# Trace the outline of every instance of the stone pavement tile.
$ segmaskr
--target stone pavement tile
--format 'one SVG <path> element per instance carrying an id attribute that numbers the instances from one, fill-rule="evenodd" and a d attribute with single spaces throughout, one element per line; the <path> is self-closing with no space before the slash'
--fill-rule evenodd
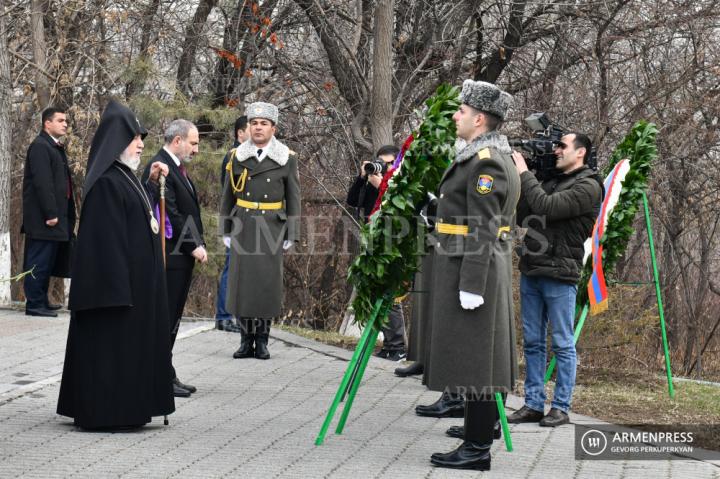
<path id="1" fill-rule="evenodd" d="M 198 387 L 198 392 L 188 399 L 176 399 L 176 412 L 170 416 L 170 426 L 163 426 L 161 418 L 137 432 L 120 434 L 76 432 L 71 420 L 54 414 L 59 384 L 54 381 L 0 403 L 0 477 L 121 477 L 342 478 L 390 477 L 394 478 L 557 477 L 634 477 L 649 470 L 661 477 L 716 477 L 719 469 L 702 462 L 659 461 L 659 466 L 642 462 L 573 461 L 573 426 L 549 430 L 530 424 L 511 426 L 515 452 L 506 452 L 503 440 L 493 444 L 493 470 L 487 473 L 438 469 L 431 466 L 428 457 L 434 452 L 448 452 L 460 443 L 443 435 L 448 426 L 462 423 L 460 419 L 418 418 L 414 413 L 414 405 L 432 403 L 440 394 L 426 390 L 416 378 L 398 379 L 391 374 L 396 364 L 372 358 L 343 435 L 334 435 L 334 422 L 322 447 L 313 443 L 346 365 L 350 353 L 278 331 L 270 345 L 272 360 L 231 359 L 240 336 L 216 331 L 197 332 L 211 327 L 212 323 L 183 322 L 183 331 L 191 335 L 178 341 L 175 350 L 175 363 L 181 379 Z M 39 331 L 27 328 L 10 336 L 0 338 L 0 349 L 13 364 L 0 364 L 9 378 L 19 371 L 37 380 L 61 367 L 66 326 L 37 324 Z M 43 358 L 43 333 L 45 340 L 62 345 Z M 20 319 L 0 314 L 0 330 L 4 321 Z M 15 357 L 4 352 L 6 344 L 19 354 Z M 512 405 L 522 400 L 511 397 Z"/>

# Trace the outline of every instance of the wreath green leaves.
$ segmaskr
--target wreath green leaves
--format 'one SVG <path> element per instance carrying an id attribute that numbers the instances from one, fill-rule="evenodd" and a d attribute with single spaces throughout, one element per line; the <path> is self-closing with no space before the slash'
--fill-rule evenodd
<path id="1" fill-rule="evenodd" d="M 393 298 L 405 294 L 419 266 L 419 259 L 425 250 L 426 226 L 418 217 L 418 210 L 427 199 L 427 193 L 436 191 L 445 170 L 454 158 L 456 131 L 452 116 L 460 107 L 458 88 L 444 84 L 425 102 L 426 108 L 422 123 L 414 134 L 414 140 L 405 153 L 400 172 L 391 179 L 382 200 L 381 208 L 361 230 L 361 252 L 350 267 L 348 277 L 357 292 L 353 304 L 356 323 L 364 327 L 371 318 L 375 302 L 382 297 L 386 300 L 379 316 L 382 321 L 386 320 L 384 312 L 392 303 Z"/>
<path id="2" fill-rule="evenodd" d="M 624 180 L 619 200 L 608 220 L 601 242 L 603 249 L 603 269 L 606 279 L 610 277 L 618 261 L 624 254 L 631 236 L 635 231 L 633 225 L 635 217 L 640 206 L 643 193 L 647 190 L 648 178 L 652 164 L 657 156 L 656 138 L 658 132 L 655 124 L 644 121 L 637 122 L 628 134 L 616 147 L 607 165 L 602 172 L 603 177 L 607 177 L 618 162 L 624 159 L 628 159 L 631 167 Z M 592 272 L 592 262 L 588 261 L 582 273 L 579 285 L 576 304 L 581 307 L 588 301 L 587 285 Z"/>

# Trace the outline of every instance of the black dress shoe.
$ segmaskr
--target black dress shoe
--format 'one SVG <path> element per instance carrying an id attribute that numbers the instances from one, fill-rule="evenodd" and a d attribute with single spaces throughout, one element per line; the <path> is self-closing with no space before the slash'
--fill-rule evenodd
<path id="1" fill-rule="evenodd" d="M 186 398 L 190 397 L 191 396 L 191 392 L 186 389 L 183 388 L 174 383 L 173 384 L 173 392 L 175 397 Z"/>
<path id="2" fill-rule="evenodd" d="M 484 471 L 490 470 L 491 464 L 490 448 L 492 444 L 482 444 L 470 441 L 464 441 L 458 448 L 448 453 L 436 453 L 431 456 L 431 463 L 436 466 L 446 468 L 480 470 Z"/>
<path id="3" fill-rule="evenodd" d="M 423 374 L 424 370 L 423 363 L 415 362 L 405 367 L 399 367 L 395 369 L 394 374 L 400 377 L 404 377 Z"/>
<path id="4" fill-rule="evenodd" d="M 507 421 L 514 424 L 525 423 L 539 422 L 543 417 L 543 412 L 534 410 L 524 405 L 522 408 L 518 410 L 514 413 L 507 417 Z"/>
<path id="5" fill-rule="evenodd" d="M 46 309 L 51 310 L 49 311 L 54 311 L 62 309 L 63 306 L 60 304 L 47 304 Z"/>
<path id="6" fill-rule="evenodd" d="M 235 324 L 233 320 L 217 320 L 216 323 L 215 329 L 222 331 L 238 333 L 242 332 L 241 328 Z"/>
<path id="7" fill-rule="evenodd" d="M 417 415 L 427 417 L 446 418 L 444 417 L 460 418 L 464 418 L 464 399 L 460 396 L 443 393 L 441 397 L 434 403 L 430 405 L 418 405 L 415 409 Z"/>
<path id="8" fill-rule="evenodd" d="M 446 435 L 450 437 L 460 439 L 464 439 L 464 426 L 452 426 L 446 430 Z M 493 431 L 493 439 L 501 439 L 502 435 L 502 431 L 501 426 L 499 421 L 497 421 L 494 426 Z"/>
<path id="9" fill-rule="evenodd" d="M 548 414 L 540 420 L 539 425 L 545 427 L 555 427 L 566 424 L 570 423 L 569 416 L 568 414 L 560 410 L 552 407 Z"/>
<path id="10" fill-rule="evenodd" d="M 197 392 L 197 388 L 194 386 L 190 386 L 189 384 L 185 384 L 181 383 L 179 379 L 176 377 L 177 378 L 173 379 L 173 384 L 187 390 L 187 391 L 192 393 Z"/>
<path id="11" fill-rule="evenodd" d="M 29 316 L 50 317 L 58 317 L 57 313 L 48 309 L 42 308 L 38 308 L 34 309 L 26 309 L 26 313 L 25 314 Z"/>

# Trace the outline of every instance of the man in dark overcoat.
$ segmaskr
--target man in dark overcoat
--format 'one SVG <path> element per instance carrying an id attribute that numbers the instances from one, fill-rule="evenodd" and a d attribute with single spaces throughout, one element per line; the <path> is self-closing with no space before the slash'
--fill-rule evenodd
<path id="1" fill-rule="evenodd" d="M 427 382 L 429 389 L 463 395 L 465 400 L 464 442 L 456 449 L 446 454 L 434 453 L 430 462 L 441 467 L 486 470 L 490 469 L 490 448 L 493 440 L 497 411 L 494 397 L 496 392 L 506 393 L 512 390 L 517 376 L 513 319 L 511 256 L 512 239 L 511 232 L 515 222 L 515 210 L 520 194 L 520 180 L 511 158 L 511 151 L 506 137 L 496 132 L 511 102 L 511 96 L 490 83 L 467 80 L 463 84 L 460 109 L 454 115 L 458 136 L 465 142 L 444 174 L 439 187 L 434 263 L 432 331 Z"/>
<path id="2" fill-rule="evenodd" d="M 287 147 L 275 138 L 278 110 L 276 105 L 257 101 L 249 106 L 246 113 L 250 127 L 250 138 L 235 149 L 227 167 L 227 174 L 220 206 L 221 227 L 224 242 L 229 238 L 231 252 L 228 279 L 226 310 L 237 318 L 241 330 L 241 344 L 233 356 L 237 358 L 253 357 L 267 360 L 270 356 L 267 346 L 272 318 L 280 316 L 283 296 L 283 252 L 293 246 L 299 239 L 300 193 L 297 160 Z"/>
<path id="3" fill-rule="evenodd" d="M 48 293 L 50 275 L 68 277 L 70 272 L 57 273 L 56 263 L 68 263 L 70 258 L 59 258 L 58 254 L 70 254 L 66 246 L 74 233 L 76 217 L 73 186 L 67 158 L 64 147 L 60 140 L 66 134 L 67 128 L 66 114 L 60 109 L 51 107 L 42 112 L 42 130 L 28 148 L 24 170 L 23 187 L 23 222 L 21 230 L 25 235 L 24 270 L 33 272 L 25 276 L 23 285 L 26 298 L 26 314 L 33 316 L 55 317 L 61 305 L 49 304 Z"/>

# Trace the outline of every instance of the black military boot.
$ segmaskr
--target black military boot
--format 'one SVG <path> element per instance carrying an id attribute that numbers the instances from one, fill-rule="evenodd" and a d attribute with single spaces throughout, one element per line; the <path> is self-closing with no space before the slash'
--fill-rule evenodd
<path id="1" fill-rule="evenodd" d="M 444 392 L 436 402 L 430 405 L 418 405 L 415 409 L 417 415 L 425 417 L 431 417 L 442 418 L 447 417 L 460 418 L 464 417 L 464 399 L 461 395 L 452 393 Z"/>
<path id="2" fill-rule="evenodd" d="M 255 358 L 265 360 L 269 359 L 270 355 L 269 351 L 267 347 L 269 339 L 269 333 L 271 321 L 270 319 L 259 319 L 260 325 L 260 331 L 257 332 L 256 336 L 255 347 L 256 345 L 255 354 Z"/>
<path id="3" fill-rule="evenodd" d="M 431 456 L 431 463 L 436 466 L 455 469 L 490 470 L 491 466 L 491 461 L 490 450 L 492 443 L 488 444 L 483 444 L 472 441 L 464 441 L 458 448 L 448 453 L 436 453 Z"/>
<path id="4" fill-rule="evenodd" d="M 460 439 L 464 439 L 465 434 L 464 430 L 464 426 L 452 426 L 446 430 L 446 435 L 450 437 Z M 501 439 L 502 435 L 502 430 L 501 426 L 500 421 L 496 421 L 495 425 L 493 429 L 493 439 Z"/>
<path id="5" fill-rule="evenodd" d="M 254 356 L 255 352 L 252 344 L 257 340 L 255 336 L 250 329 L 250 321 L 246 318 L 239 318 L 238 321 L 241 331 L 240 330 L 241 338 L 241 343 L 239 349 L 233 354 L 233 358 L 250 358 Z"/>

